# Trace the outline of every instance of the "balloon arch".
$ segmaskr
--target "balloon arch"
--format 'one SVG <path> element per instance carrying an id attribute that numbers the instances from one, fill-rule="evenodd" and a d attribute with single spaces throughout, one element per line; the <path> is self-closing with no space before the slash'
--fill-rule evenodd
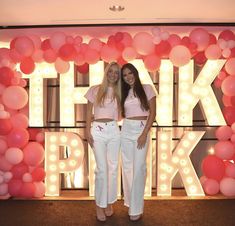
<path id="1" fill-rule="evenodd" d="M 215 87 L 222 90 L 223 114 L 228 126 L 221 126 L 216 131 L 217 142 L 214 147 L 214 154 L 206 156 L 202 162 L 202 169 L 203 175 L 200 180 L 206 194 L 215 196 L 219 191 L 226 196 L 235 196 L 235 190 L 235 33 L 229 29 L 224 29 L 216 36 L 205 28 L 194 28 L 183 37 L 179 34 L 161 30 L 157 27 L 152 27 L 149 32 L 143 31 L 132 34 L 125 32 L 117 32 L 108 36 L 105 41 L 95 37 L 91 38 L 88 42 L 83 42 L 83 37 L 79 35 L 75 36 L 65 34 L 64 32 L 58 31 L 44 39 L 36 35 L 17 36 L 11 40 L 8 47 L 0 48 L 0 198 L 5 199 L 11 197 L 42 197 L 45 193 L 45 187 L 43 182 L 45 178 L 45 171 L 42 164 L 44 159 L 44 133 L 39 129 L 28 128 L 28 94 L 25 88 L 27 84 L 26 80 L 22 78 L 22 73 L 29 75 L 35 71 L 36 63 L 45 62 L 53 65 L 58 73 L 63 74 L 69 70 L 71 61 L 75 63 L 79 72 L 83 74 L 87 73 L 89 69 L 89 64 L 94 64 L 101 60 L 108 62 L 116 61 L 121 65 L 135 59 L 142 59 L 146 69 L 150 72 L 156 72 L 160 67 L 162 59 L 169 59 L 176 68 L 186 65 L 192 58 L 197 66 L 202 66 L 208 60 L 226 59 L 226 63 L 214 81 Z M 15 69 L 18 64 L 20 70 Z"/>

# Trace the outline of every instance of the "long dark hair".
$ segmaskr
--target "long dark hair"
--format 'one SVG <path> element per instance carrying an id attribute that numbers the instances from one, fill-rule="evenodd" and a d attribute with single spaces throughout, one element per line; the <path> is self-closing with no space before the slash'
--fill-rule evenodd
<path id="1" fill-rule="evenodd" d="M 138 71 L 135 66 L 130 63 L 126 63 L 128 64 L 123 65 L 121 69 L 121 106 L 122 116 L 125 117 L 125 113 L 124 104 L 127 97 L 130 89 L 131 89 L 130 85 L 125 82 L 123 78 L 123 71 L 127 68 L 133 73 L 135 80 L 135 82 L 133 88 L 133 92 L 135 96 L 139 99 L 141 104 L 141 108 L 146 111 L 150 110 L 149 109 L 149 106 L 146 94 L 140 80 Z"/>

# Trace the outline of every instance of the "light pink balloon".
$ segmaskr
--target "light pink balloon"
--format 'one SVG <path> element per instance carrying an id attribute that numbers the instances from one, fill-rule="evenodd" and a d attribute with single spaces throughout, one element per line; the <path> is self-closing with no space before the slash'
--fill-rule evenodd
<path id="1" fill-rule="evenodd" d="M 203 186 L 203 185 L 208 178 L 207 177 L 203 175 L 203 176 L 200 177 L 200 182 L 202 186 Z"/>
<path id="2" fill-rule="evenodd" d="M 225 175 L 228 177 L 234 178 L 235 180 L 235 163 L 228 162 L 226 165 L 225 171 Z"/>
<path id="3" fill-rule="evenodd" d="M 194 29 L 190 32 L 189 37 L 191 41 L 192 42 L 197 44 L 197 49 L 198 51 L 202 51 L 206 49 L 209 44 L 210 38 L 208 31 L 202 28 L 196 28 Z"/>
<path id="4" fill-rule="evenodd" d="M 170 52 L 169 57 L 169 58 L 173 64 L 175 66 L 180 67 L 187 64 L 187 62 L 188 64 L 191 58 L 191 54 L 188 48 L 182 45 L 178 45 L 178 46 L 173 47 Z"/>
<path id="5" fill-rule="evenodd" d="M 45 184 L 42 182 L 34 182 L 35 188 L 35 190 L 34 197 L 38 198 L 42 198 L 45 194 Z"/>
<path id="6" fill-rule="evenodd" d="M 10 181 L 12 179 L 13 175 L 10 171 L 6 172 L 5 171 L 3 178 L 4 176 L 4 182 L 6 182 L 6 183 Z"/>
<path id="7" fill-rule="evenodd" d="M 13 126 L 13 127 L 24 128 L 24 129 L 28 128 L 28 118 L 25 114 L 21 113 L 19 113 L 17 114 L 12 116 L 10 119 Z"/>
<path id="8" fill-rule="evenodd" d="M 138 53 L 142 55 L 148 55 L 154 52 L 155 44 L 154 46 L 153 40 L 153 36 L 150 34 L 146 32 L 138 32 L 133 38 L 133 46 L 137 52 Z"/>
<path id="9" fill-rule="evenodd" d="M 229 140 L 233 133 L 231 127 L 229 126 L 222 126 L 220 127 L 216 130 L 215 135 L 218 140 L 223 141 Z"/>
<path id="10" fill-rule="evenodd" d="M 4 154 L 7 149 L 8 148 L 7 143 L 5 139 L 0 138 L 0 154 Z"/>
<path id="11" fill-rule="evenodd" d="M 21 149 L 17 148 L 12 147 L 14 148 L 8 148 L 5 153 L 5 157 L 8 162 L 14 165 L 18 164 L 19 163 L 23 160 L 23 151 L 22 153 Z"/>
<path id="12" fill-rule="evenodd" d="M 222 194 L 229 197 L 231 196 L 235 196 L 235 179 L 227 177 L 225 178 L 223 178 L 220 183 L 220 190 Z"/>
<path id="13" fill-rule="evenodd" d="M 8 184 L 4 183 L 2 184 L 0 184 L 0 196 L 4 196 L 4 195 L 8 194 Z"/>
<path id="14" fill-rule="evenodd" d="M 15 110 L 21 109 L 22 108 L 27 104 L 28 100 L 28 95 L 26 91 L 26 90 L 21 87 L 17 86 L 10 86 L 6 88 L 3 93 L 2 98 L 3 103 L 9 108 Z"/>
<path id="15" fill-rule="evenodd" d="M 219 185 L 218 181 L 217 181 L 213 179 L 208 179 L 204 182 L 203 187 L 203 188 L 206 194 L 210 195 L 214 195 L 218 193 L 219 191 L 220 186 Z"/>
<path id="16" fill-rule="evenodd" d="M 235 76 L 233 75 L 229 75 L 231 76 L 227 76 L 223 81 L 221 87 L 223 93 L 228 96 L 235 96 Z"/>
<path id="17" fill-rule="evenodd" d="M 221 57 L 221 50 L 219 46 L 215 44 L 211 44 L 213 45 L 209 45 L 206 49 L 205 52 L 205 56 L 209 59 L 213 60 L 218 59 Z"/>
<path id="18" fill-rule="evenodd" d="M 228 59 L 225 65 L 225 69 L 227 73 L 231 75 L 235 75 L 235 58 L 232 58 Z"/>
<path id="19" fill-rule="evenodd" d="M 235 132 L 235 124 L 234 122 L 231 126 L 231 128 L 234 134 Z"/>
<path id="20" fill-rule="evenodd" d="M 1 185 L 4 181 L 4 179 L 3 175 L 0 174 L 0 183 Z"/>
<path id="21" fill-rule="evenodd" d="M 29 173 L 25 173 L 22 178 L 22 181 L 27 183 L 28 182 L 32 182 L 32 175 Z"/>
<path id="22" fill-rule="evenodd" d="M 233 156 L 235 152 L 235 148 L 233 144 L 229 141 L 220 141 L 216 143 L 214 147 L 215 151 L 215 155 L 220 158 L 224 160 L 230 160 L 232 156 Z"/>
<path id="23" fill-rule="evenodd" d="M 7 143 L 9 147 L 13 147 L 22 148 L 28 143 L 29 139 L 29 134 L 27 130 L 22 128 L 13 128 L 9 134 L 7 136 Z"/>
<path id="24" fill-rule="evenodd" d="M 1 96 L 4 91 L 6 87 L 2 84 L 0 82 L 0 94 Z"/>
<path id="25" fill-rule="evenodd" d="M 119 58 L 120 54 L 120 53 L 116 48 L 110 47 L 107 45 L 103 45 L 101 50 L 100 52 L 100 56 L 103 61 L 110 62 L 116 61 Z"/>
<path id="26" fill-rule="evenodd" d="M 43 51 L 40 49 L 36 49 L 38 50 L 35 50 L 32 56 L 32 59 L 35 61 L 33 62 L 39 63 L 43 61 Z"/>
<path id="27" fill-rule="evenodd" d="M 53 33 L 50 39 L 50 43 L 51 47 L 57 51 L 62 45 L 66 43 L 66 35 L 62 32 L 57 32 Z"/>
<path id="28" fill-rule="evenodd" d="M 30 166 L 38 166 L 44 159 L 44 149 L 42 145 L 36 142 L 29 142 L 23 150 L 24 154 L 24 162 Z"/>
<path id="29" fill-rule="evenodd" d="M 59 58 L 57 58 L 57 60 L 55 62 L 55 68 L 58 73 L 63 74 L 68 72 L 70 67 L 70 66 L 69 62 L 64 61 Z"/>
<path id="30" fill-rule="evenodd" d="M 123 50 L 122 55 L 123 59 L 128 62 L 129 61 L 133 60 L 137 57 L 137 53 L 136 50 L 132 47 L 127 47 Z"/>

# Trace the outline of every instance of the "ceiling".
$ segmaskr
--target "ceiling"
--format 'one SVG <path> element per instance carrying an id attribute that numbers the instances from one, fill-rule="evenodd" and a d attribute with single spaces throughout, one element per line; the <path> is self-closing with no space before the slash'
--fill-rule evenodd
<path id="1" fill-rule="evenodd" d="M 81 0 L 41 0 L 37 1 L 33 0 L 0 0 L 0 26 L 3 28 L 11 26 L 56 25 L 110 24 L 125 24 L 129 23 L 133 24 L 142 23 L 235 23 L 235 0 L 179 0 L 175 1 L 171 0 Z M 119 5 L 125 8 L 123 11 L 117 12 L 113 12 L 108 8 L 114 5 Z"/>

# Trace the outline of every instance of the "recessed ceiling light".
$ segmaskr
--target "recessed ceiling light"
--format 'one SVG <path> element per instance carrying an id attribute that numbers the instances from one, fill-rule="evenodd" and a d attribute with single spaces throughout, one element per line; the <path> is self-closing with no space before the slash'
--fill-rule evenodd
<path id="1" fill-rule="evenodd" d="M 124 10 L 126 8 L 124 6 L 118 5 L 112 5 L 114 6 L 110 6 L 109 9 L 112 11 L 116 11 L 114 12 L 118 11 L 119 11 L 119 12 Z"/>

